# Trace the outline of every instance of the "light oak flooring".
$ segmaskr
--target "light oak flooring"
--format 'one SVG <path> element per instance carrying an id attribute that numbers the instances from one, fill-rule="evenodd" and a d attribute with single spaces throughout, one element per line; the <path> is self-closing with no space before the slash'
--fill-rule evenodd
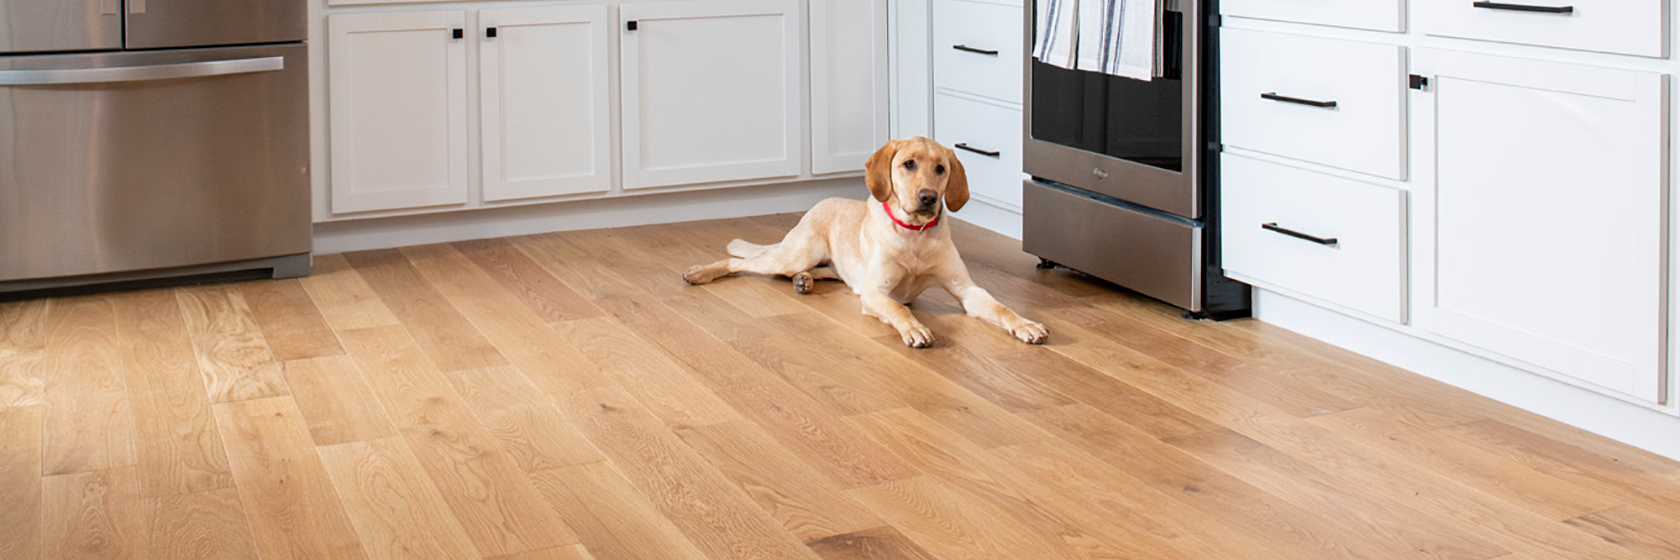
<path id="1" fill-rule="evenodd" d="M 718 257 L 730 237 L 773 242 L 796 219 L 787 216 L 555 234 L 318 257 L 313 277 L 0 304 L 0 559 L 123 558 L 239 559 L 342 558 L 987 560 L 991 559 L 1680 559 L 1680 465 L 1254 321 L 1189 322 L 1165 306 L 1067 272 L 1045 272 L 1006 239 L 957 223 L 959 246 L 983 287 L 1052 330 L 1050 345 L 1028 347 L 962 313 L 944 293 L 924 296 L 914 310 L 942 338 L 936 349 L 906 350 L 892 330 L 859 314 L 859 302 L 838 282 L 799 297 L 786 279 L 730 278 L 701 288 L 683 285 L 679 270 Z"/>

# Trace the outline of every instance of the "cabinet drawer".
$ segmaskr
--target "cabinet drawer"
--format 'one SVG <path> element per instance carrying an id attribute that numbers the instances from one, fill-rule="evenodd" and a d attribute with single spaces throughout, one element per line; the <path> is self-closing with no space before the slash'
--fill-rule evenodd
<path id="1" fill-rule="evenodd" d="M 1404 248 L 1404 192 L 1232 155 L 1222 156 L 1222 265 L 1225 271 L 1396 322 L 1405 321 L 1402 297 Z"/>
<path id="2" fill-rule="evenodd" d="M 1426 34 L 1592 51 L 1660 57 L 1665 55 L 1665 23 L 1668 18 L 1663 9 L 1665 2 L 1660 0 L 1500 0 L 1496 2 L 1465 0 L 1414 0 L 1417 6 L 1415 17 L 1418 28 Z"/>
<path id="3" fill-rule="evenodd" d="M 938 93 L 935 102 L 936 127 L 934 139 L 953 149 L 964 166 L 969 182 L 971 194 L 974 198 L 1018 212 L 1022 204 L 1021 177 L 1022 115 L 1020 111 L 989 103 Z M 995 157 L 979 152 L 996 152 Z"/>
<path id="4" fill-rule="evenodd" d="M 1358 1 L 1336 0 L 1223 0 L 1220 4 L 1221 15 L 1346 27 L 1398 32 L 1403 30 L 1404 0 L 1368 0 Z"/>
<path id="5" fill-rule="evenodd" d="M 1222 40 L 1222 140 L 1223 144 L 1394 179 L 1405 179 L 1405 130 L 1403 126 L 1405 94 L 1404 50 L 1400 47 L 1249 30 L 1225 29 Z"/>
<path id="6" fill-rule="evenodd" d="M 956 0 L 936 0 L 934 4 L 933 37 L 935 87 L 949 89 L 1019 104 L 1022 98 L 1023 58 L 1023 7 Z"/>

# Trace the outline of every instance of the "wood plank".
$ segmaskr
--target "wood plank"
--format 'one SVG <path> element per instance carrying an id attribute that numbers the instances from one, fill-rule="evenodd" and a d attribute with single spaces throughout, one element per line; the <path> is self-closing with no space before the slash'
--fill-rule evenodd
<path id="1" fill-rule="evenodd" d="M 347 356 L 332 356 L 283 362 L 282 368 L 300 411 L 307 422 L 312 439 L 317 446 L 323 446 L 395 436 L 395 429 L 361 374 L 354 361 Z"/>
<path id="2" fill-rule="evenodd" d="M 555 393 L 610 385 L 611 381 L 537 316 L 464 257 L 446 245 L 404 248 L 416 271 L 455 306 L 473 325 L 490 338 L 494 347 L 546 392 Z"/>
<path id="3" fill-rule="evenodd" d="M 260 557 L 266 560 L 283 559 L 361 559 L 365 556 L 356 534 L 313 445 L 306 424 L 289 397 L 231 402 L 214 405 L 215 414 L 226 444 L 230 463 Z"/>
<path id="4" fill-rule="evenodd" d="M 447 560 L 474 557 L 478 555 L 470 539 L 453 516 L 443 498 L 400 438 L 391 437 L 319 448 L 320 456 L 347 511 L 368 557 L 374 560 L 408 558 Z"/>
<path id="5" fill-rule="evenodd" d="M 396 325 L 400 323 L 379 297 L 341 254 L 314 255 L 311 276 L 298 280 L 331 328 L 336 331 L 382 326 Z"/>
<path id="6" fill-rule="evenodd" d="M 457 394 L 461 395 L 480 423 L 501 444 L 502 448 L 521 469 L 528 473 L 541 470 L 602 461 L 606 458 L 564 416 L 552 400 L 514 368 L 504 366 L 446 374 Z"/>
<path id="7" fill-rule="evenodd" d="M 583 318 L 604 316 L 603 312 L 535 262 L 504 238 L 456 243 L 452 245 L 505 289 L 514 295 L 545 322 L 557 322 Z"/>
<path id="8" fill-rule="evenodd" d="M 989 503 L 975 500 L 936 477 L 921 476 L 848 491 L 918 545 L 939 558 L 951 559 L 1010 558 L 1076 558 L 1062 542 L 1047 539 L 1037 531 L 1029 528 L 1007 511 Z"/>
<path id="9" fill-rule="evenodd" d="M 811 559 L 818 558 L 716 471 L 665 431 L 664 426 L 629 395 L 620 389 L 596 389 L 564 397 L 568 413 L 638 489 L 697 546 L 715 558 L 780 560 Z"/>
<path id="10" fill-rule="evenodd" d="M 116 338 L 115 312 L 108 298 L 88 297 L 54 301 L 49 310 L 45 364 L 47 375 L 44 390 L 43 429 L 44 437 L 43 472 L 44 476 L 108 469 L 134 464 L 130 409 L 121 372 L 121 357 Z"/>
<path id="11" fill-rule="evenodd" d="M 0 408 L 0 504 L 5 504 L 0 510 L 0 542 L 0 558 L 30 560 L 38 559 L 42 551 L 42 406 L 36 405 Z"/>
<path id="12" fill-rule="evenodd" d="M 883 526 L 827 537 L 819 540 L 808 542 L 807 546 L 825 560 L 936 560 L 935 557 L 891 526 Z"/>
<path id="13" fill-rule="evenodd" d="M 16 302 L 0 303 L 0 407 L 37 405 L 42 403 L 44 382 L 44 358 L 46 342 L 47 312 L 50 299 L 38 299 Z"/>
<path id="14" fill-rule="evenodd" d="M 408 445 L 481 554 L 492 556 L 552 548 L 579 542 L 571 530 L 538 497 L 529 480 L 486 429 L 478 423 L 469 407 L 458 397 L 444 377 L 424 356 L 404 329 L 397 327 L 380 327 L 338 333 Z"/>
<path id="15" fill-rule="evenodd" d="M 609 462 L 603 461 L 531 473 L 536 487 L 567 523 L 576 530 L 582 542 L 598 560 L 702 560 L 707 557 L 652 503 L 645 497 Z"/>
<path id="16" fill-rule="evenodd" d="M 916 471 L 849 425 L 841 422 L 816 403 L 715 338 L 711 337 L 658 302 L 614 299 L 599 301 L 602 307 L 645 340 L 657 346 L 693 372 L 719 396 L 806 462 L 845 488 L 874 485 L 885 481 L 913 477 Z"/>
<path id="17" fill-rule="evenodd" d="M 255 542 L 237 489 L 229 487 L 196 493 L 144 498 L 143 504 L 147 527 L 146 536 L 151 557 L 158 560 L 195 558 L 237 560 L 258 560 Z"/>
<path id="18" fill-rule="evenodd" d="M 1218 429 L 1205 432 L 1174 437 L 1162 440 L 1271 493 L 1305 508 L 1317 511 L 1361 534 L 1369 536 L 1373 543 L 1397 558 L 1410 557 L 1442 559 L 1480 560 L 1505 555 L 1511 552 L 1470 533 L 1402 505 L 1333 486 L 1333 478 L 1314 467 L 1233 431 Z"/>
<path id="19" fill-rule="evenodd" d="M 275 360 L 284 361 L 340 355 L 344 352 L 332 330 L 298 280 L 251 281 L 239 284 L 240 292 L 251 309 L 255 320 L 261 329 Z"/>
<path id="20" fill-rule="evenodd" d="M 1440 430 L 1444 434 L 1470 445 L 1480 447 L 1535 470 L 1614 497 L 1663 515 L 1680 516 L 1680 485 L 1651 476 L 1613 456 L 1606 456 L 1493 419 L 1489 419 Z"/>
<path id="21" fill-rule="evenodd" d="M 418 345 L 440 370 L 449 371 L 509 364 L 508 359 L 436 289 L 426 281 L 402 253 L 394 249 L 346 253 L 345 257 L 415 339 Z"/>
<path id="22" fill-rule="evenodd" d="M 133 466 L 46 477 L 42 481 L 44 559 L 144 559 L 148 554 L 145 526 L 138 487 Z"/>
<path id="23" fill-rule="evenodd" d="M 766 324 L 776 335 L 769 338 L 740 340 L 731 343 L 732 347 L 804 394 L 809 398 L 824 405 L 830 414 L 841 416 L 906 407 L 907 403 L 900 401 L 892 388 L 860 370 L 869 367 L 864 357 L 851 354 L 847 348 L 835 348 L 826 343 L 812 344 L 794 341 L 825 341 L 823 334 L 804 331 L 793 325 Z"/>
<path id="24" fill-rule="evenodd" d="M 555 324 L 554 329 L 592 362 L 668 425 L 707 425 L 739 419 L 739 415 L 708 388 L 654 347 L 638 338 L 613 317 L 601 317 Z"/>
<path id="25" fill-rule="evenodd" d="M 1628 505 L 1590 514 L 1565 521 L 1568 525 L 1597 536 L 1607 542 L 1648 558 L 1680 558 L 1680 521 L 1671 516 L 1658 515 L 1637 506 Z"/>
<path id="26" fill-rule="evenodd" d="M 1622 505 L 1622 500 L 1598 491 L 1546 474 L 1435 431 L 1417 428 L 1386 409 L 1363 408 L 1315 417 L 1314 422 L 1350 439 L 1369 442 L 1418 467 L 1429 470 L 1555 520 L 1569 519 Z"/>
<path id="27" fill-rule="evenodd" d="M 128 398 L 132 408 L 138 477 L 142 495 L 149 498 L 232 487 L 234 483 L 191 340 L 175 295 L 167 291 L 156 290 L 113 295 L 118 337 Z"/>
<path id="28" fill-rule="evenodd" d="M 587 547 L 580 544 L 575 545 L 496 557 L 489 560 L 598 560 L 597 556 L 592 555 Z"/>
<path id="29" fill-rule="evenodd" d="M 676 435 L 782 525 L 787 531 L 805 542 L 809 542 L 881 526 L 883 522 L 845 494 L 830 480 L 804 463 L 750 422 L 737 421 L 707 426 L 684 426 L 676 429 Z"/>
<path id="30" fill-rule="evenodd" d="M 574 231 L 510 238 L 511 243 L 550 273 L 585 298 L 592 301 L 610 297 L 634 297 L 648 294 L 633 279 L 639 276 L 668 274 L 664 270 L 617 261 L 603 261 L 581 246 L 587 242 Z"/>
<path id="31" fill-rule="evenodd" d="M 235 288 L 224 285 L 214 285 L 177 290 L 176 295 L 197 354 L 200 372 L 203 376 L 212 402 L 219 403 L 290 395 L 284 379 L 247 304 Z"/>

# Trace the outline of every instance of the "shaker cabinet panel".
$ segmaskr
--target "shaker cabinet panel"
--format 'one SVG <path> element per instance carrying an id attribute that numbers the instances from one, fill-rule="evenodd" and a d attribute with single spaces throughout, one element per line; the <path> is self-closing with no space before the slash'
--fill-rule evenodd
<path id="1" fill-rule="evenodd" d="M 328 17 L 329 127 L 331 182 L 331 211 L 336 214 L 394 209 L 463 204 L 468 200 L 467 70 L 466 65 L 465 12 L 455 10 L 333 15 Z"/>
<path id="2" fill-rule="evenodd" d="M 1420 328 L 1585 383 L 1651 403 L 1663 400 L 1665 297 L 1664 275 L 1666 78 L 1658 74 L 1454 52 L 1420 50 L 1414 70 L 1429 79 L 1427 90 L 1413 93 L 1419 138 L 1435 141 L 1420 147 L 1414 246 L 1415 324 Z"/>
<path id="3" fill-rule="evenodd" d="M 887 0 L 811 0 L 810 37 L 811 85 L 811 145 L 813 174 L 861 172 L 868 157 L 888 139 L 888 103 Z"/>
<path id="4" fill-rule="evenodd" d="M 799 0 L 710 0 L 624 3 L 620 5 L 621 85 L 624 187 L 630 189 L 798 176 L 802 167 L 803 42 Z"/>
<path id="5" fill-rule="evenodd" d="M 607 8 L 604 4 L 482 10 L 479 17 L 480 136 L 482 147 L 483 199 L 489 202 L 609 191 L 611 180 L 608 54 L 610 28 Z"/>

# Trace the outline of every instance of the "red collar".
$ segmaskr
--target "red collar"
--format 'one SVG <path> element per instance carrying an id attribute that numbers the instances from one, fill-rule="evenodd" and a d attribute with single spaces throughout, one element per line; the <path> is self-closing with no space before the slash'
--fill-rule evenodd
<path id="1" fill-rule="evenodd" d="M 935 227 L 939 222 L 938 217 L 927 223 L 918 226 L 905 223 L 894 216 L 887 201 L 883 201 L 882 204 L 884 210 L 890 219 L 898 226 L 914 231 L 921 231 Z"/>

